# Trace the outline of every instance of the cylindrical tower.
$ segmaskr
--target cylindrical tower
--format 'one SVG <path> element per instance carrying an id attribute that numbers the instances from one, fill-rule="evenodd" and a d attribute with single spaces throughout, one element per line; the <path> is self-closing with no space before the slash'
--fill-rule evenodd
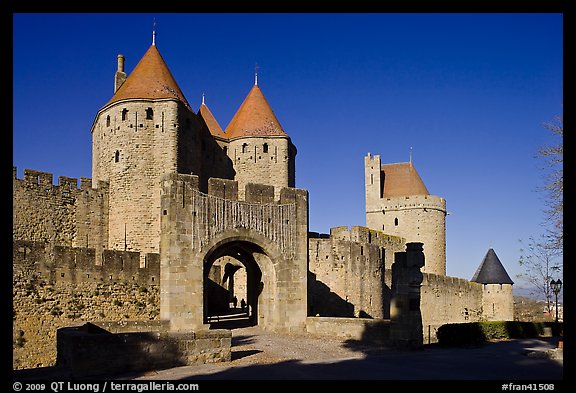
<path id="1" fill-rule="evenodd" d="M 190 174 L 192 163 L 195 116 L 157 49 L 152 45 L 126 80 L 115 92 L 114 96 L 98 113 L 92 127 L 92 179 L 110 182 L 109 205 L 109 230 L 108 249 L 140 251 L 142 256 L 147 252 L 159 252 L 160 220 L 160 179 L 163 174 L 182 170 Z M 123 70 L 123 59 L 118 56 L 118 68 Z"/>
<path id="2" fill-rule="evenodd" d="M 402 163 L 381 165 L 379 154 L 375 156 L 368 155 L 365 160 L 366 208 L 366 223 L 367 227 L 393 235 L 405 238 L 407 242 L 416 242 L 423 243 L 423 249 L 425 257 L 425 265 L 422 272 L 446 276 L 446 232 L 445 228 L 446 204 L 444 198 L 430 195 L 412 163 Z"/>
<path id="3" fill-rule="evenodd" d="M 246 183 L 256 183 L 275 186 L 275 200 L 279 199 L 281 187 L 295 187 L 295 157 L 297 152 L 289 137 L 281 126 L 261 91 L 259 87 L 255 84 L 229 124 L 225 132 L 230 141 L 228 155 L 232 162 L 235 173 L 234 179 L 238 181 L 239 198 L 244 199 Z"/>

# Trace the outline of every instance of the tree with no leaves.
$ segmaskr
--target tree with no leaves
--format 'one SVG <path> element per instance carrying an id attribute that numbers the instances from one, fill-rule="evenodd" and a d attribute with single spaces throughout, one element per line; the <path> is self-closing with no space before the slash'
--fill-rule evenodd
<path id="1" fill-rule="evenodd" d="M 551 313 L 554 306 L 553 302 L 554 294 L 550 282 L 562 276 L 562 265 L 560 261 L 561 249 L 560 251 L 553 247 L 547 242 L 547 238 L 543 235 L 543 242 L 538 242 L 531 236 L 525 250 L 522 247 L 519 263 L 524 269 L 525 273 L 518 274 L 516 277 L 530 283 L 533 289 L 531 294 L 541 298 L 542 295 L 546 303 L 546 308 L 547 312 Z"/>
<path id="2" fill-rule="evenodd" d="M 557 144 L 540 148 L 537 153 L 536 158 L 543 158 L 545 162 L 545 179 L 546 183 L 542 190 L 546 193 L 545 225 L 547 229 L 546 233 L 542 235 L 542 241 L 536 241 L 534 237 L 530 237 L 526 249 L 522 248 L 519 263 L 524 269 L 523 273 L 516 276 L 532 285 L 533 290 L 532 295 L 543 296 L 546 303 L 548 312 L 552 312 L 552 300 L 554 296 L 550 283 L 554 279 L 562 277 L 563 265 L 562 259 L 563 253 L 563 122 L 562 117 L 557 117 L 551 122 L 545 123 L 544 127 L 561 139 Z"/>
<path id="3" fill-rule="evenodd" d="M 547 208 L 545 211 L 548 229 L 548 241 L 551 247 L 561 250 L 563 249 L 563 117 L 557 117 L 551 122 L 545 123 L 544 127 L 560 139 L 557 144 L 540 148 L 537 153 L 537 158 L 543 158 L 545 162 L 546 183 L 543 189 L 547 196 L 546 202 Z"/>

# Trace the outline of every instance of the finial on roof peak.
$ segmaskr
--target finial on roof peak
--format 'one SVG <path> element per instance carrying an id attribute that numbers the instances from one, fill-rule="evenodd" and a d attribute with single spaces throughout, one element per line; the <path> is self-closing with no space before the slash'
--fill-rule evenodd
<path id="1" fill-rule="evenodd" d="M 156 30 L 156 22 L 154 17 L 153 21 L 153 25 L 152 40 L 152 45 L 155 46 Z"/>
<path id="2" fill-rule="evenodd" d="M 202 105 L 205 105 L 205 93 L 202 93 Z"/>
<path id="3" fill-rule="evenodd" d="M 410 153 L 409 160 L 411 166 L 412 164 L 412 147 L 410 147 Z"/>
<path id="4" fill-rule="evenodd" d="M 259 85 L 258 84 L 258 66 L 256 62 L 255 67 L 255 86 Z"/>

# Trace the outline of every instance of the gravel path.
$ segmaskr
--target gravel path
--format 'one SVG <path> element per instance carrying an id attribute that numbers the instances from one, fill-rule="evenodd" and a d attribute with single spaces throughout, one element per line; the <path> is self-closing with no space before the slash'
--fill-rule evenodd
<path id="1" fill-rule="evenodd" d="M 362 358 L 366 355 L 362 351 L 363 347 L 347 344 L 345 339 L 318 337 L 301 334 L 284 334 L 280 335 L 265 331 L 256 327 L 251 327 L 233 330 L 232 347 L 232 361 L 229 365 L 263 364 L 272 363 L 289 360 L 318 360 L 356 358 Z"/>

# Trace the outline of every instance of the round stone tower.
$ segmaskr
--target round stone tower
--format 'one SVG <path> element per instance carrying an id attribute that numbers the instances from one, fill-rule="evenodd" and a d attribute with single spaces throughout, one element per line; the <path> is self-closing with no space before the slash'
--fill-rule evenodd
<path id="1" fill-rule="evenodd" d="M 489 321 L 514 321 L 514 313 L 513 282 L 493 249 L 489 248 L 483 260 L 479 266 L 473 277 L 470 281 L 482 284 L 483 288 L 482 295 L 482 317 Z"/>
<path id="2" fill-rule="evenodd" d="M 279 199 L 280 187 L 295 187 L 295 163 L 296 149 L 278 121 L 257 83 L 256 82 L 224 132 L 229 140 L 228 155 L 232 161 L 235 174 L 234 179 L 238 181 L 238 191 L 240 200 L 245 198 L 245 187 L 247 183 L 257 183 L 275 186 L 275 200 Z"/>
<path id="3" fill-rule="evenodd" d="M 444 198 L 430 195 L 414 166 L 412 162 L 381 165 L 380 155 L 371 156 L 369 153 L 365 158 L 366 216 L 366 227 L 405 238 L 407 242 L 416 242 L 423 243 L 423 249 L 425 257 L 423 272 L 446 276 L 446 233 L 445 228 L 446 206 Z"/>
<path id="4" fill-rule="evenodd" d="M 193 173 L 196 169 L 192 158 L 200 154 L 196 145 L 198 121 L 154 43 L 153 43 L 127 78 L 124 72 L 124 57 L 119 54 L 114 95 L 98 112 L 92 126 L 92 179 L 106 181 L 110 183 L 108 242 L 108 249 L 141 251 L 141 260 L 146 252 L 159 252 L 160 218 L 160 176 L 170 172 Z"/>

